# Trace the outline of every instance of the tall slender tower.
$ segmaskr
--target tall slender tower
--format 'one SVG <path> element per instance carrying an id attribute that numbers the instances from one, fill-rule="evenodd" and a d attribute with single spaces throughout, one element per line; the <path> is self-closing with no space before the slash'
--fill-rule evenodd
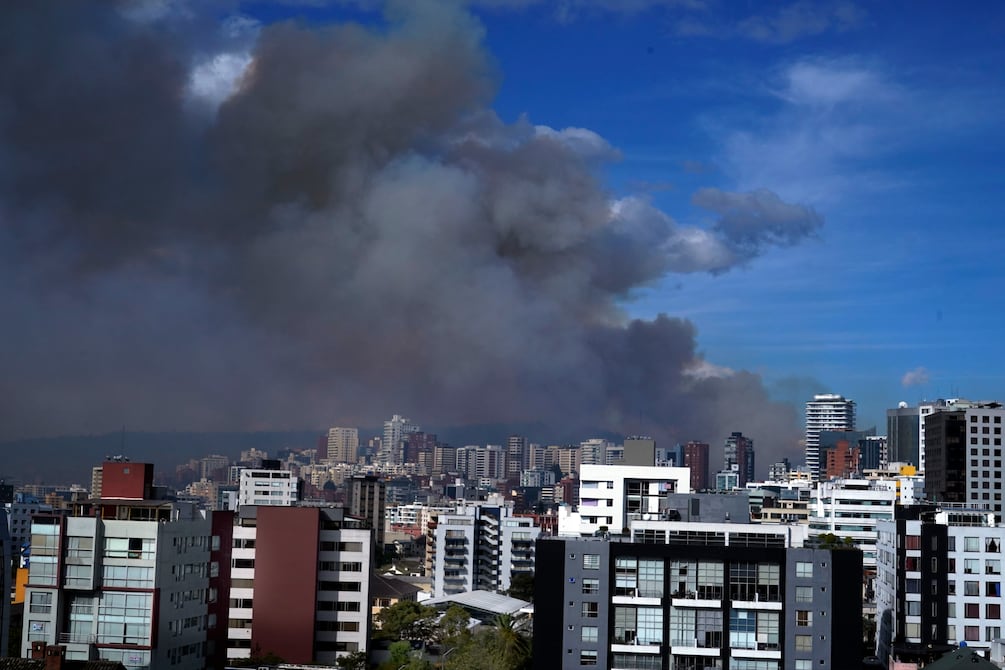
<path id="1" fill-rule="evenodd" d="M 748 481 L 755 481 L 754 472 L 754 453 L 753 440 L 745 436 L 740 432 L 732 432 L 725 442 L 724 449 L 724 471 L 736 471 L 739 477 L 738 481 L 739 487 L 744 487 Z"/>
<path id="2" fill-rule="evenodd" d="M 389 421 L 385 421 L 382 441 L 378 461 L 386 463 L 401 463 L 403 456 L 401 449 L 401 440 L 408 433 L 421 431 L 420 427 L 401 415 L 396 414 Z"/>
<path id="3" fill-rule="evenodd" d="M 806 405 L 805 461 L 807 466 L 815 478 L 819 478 L 819 436 L 821 431 L 828 430 L 856 430 L 856 423 L 855 402 L 837 394 L 817 394 Z"/>

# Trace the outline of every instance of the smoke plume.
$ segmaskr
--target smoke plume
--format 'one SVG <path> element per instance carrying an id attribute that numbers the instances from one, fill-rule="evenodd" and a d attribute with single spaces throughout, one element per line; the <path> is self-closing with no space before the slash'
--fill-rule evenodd
<path id="1" fill-rule="evenodd" d="M 536 420 L 563 427 L 653 434 L 662 440 L 720 440 L 736 429 L 754 437 L 762 465 L 788 453 L 798 434 L 794 409 L 771 401 L 757 376 L 709 365 L 696 349 L 693 324 L 667 315 L 645 321 L 625 317 L 620 300 L 674 272 L 722 272 L 753 259 L 769 246 L 794 244 L 820 226 L 820 215 L 764 191 L 743 194 L 703 189 L 693 201 L 720 218 L 709 227 L 682 226 L 641 197 L 613 198 L 597 175 L 618 151 L 588 129 L 558 129 L 500 120 L 490 109 L 497 74 L 475 18 L 444 3 L 405 3 L 392 7 L 381 26 L 215 23 L 193 11 L 137 12 L 135 5 L 94 2 L 4 3 L 0 12 L 0 143 L 0 292 L 6 313 L 0 422 L 7 437 L 117 428 L 286 428 L 350 422 L 369 425 L 396 411 L 433 424 Z"/>

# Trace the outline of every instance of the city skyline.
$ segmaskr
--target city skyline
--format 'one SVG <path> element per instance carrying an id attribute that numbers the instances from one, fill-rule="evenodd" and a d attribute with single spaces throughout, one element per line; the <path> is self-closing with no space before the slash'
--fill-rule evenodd
<path id="1" fill-rule="evenodd" d="M 378 425 L 387 406 L 424 424 L 535 421 L 630 435 L 656 433 L 661 442 L 710 441 L 740 430 L 756 440 L 761 466 L 800 455 L 802 405 L 816 392 L 838 393 L 859 403 L 859 426 L 883 429 L 886 409 L 941 397 L 996 398 L 1003 371 L 991 352 L 1005 319 L 997 309 L 1003 239 L 993 218 L 1001 179 L 1002 122 L 990 111 L 1001 107 L 1002 8 L 789 3 L 752 12 L 733 5 L 687 9 L 657 2 L 585 3 L 472 3 L 470 14 L 433 3 L 382 13 L 339 3 L 239 3 L 225 12 L 196 11 L 182 3 L 138 5 L 136 10 L 62 8 L 51 17 L 30 8 L 6 7 L 9 48 L 24 57 L 0 67 L 0 81 L 22 104 L 0 132 L 10 149 L 0 190 L 1 301 L 8 307 L 0 439 L 132 429 L 273 430 L 329 425 Z M 82 49 L 94 35 L 132 55 L 119 63 Z M 382 120 L 373 126 L 355 124 L 346 108 Z M 415 86 L 430 72 L 441 88 Z M 80 79 L 79 89 L 53 83 Z"/>

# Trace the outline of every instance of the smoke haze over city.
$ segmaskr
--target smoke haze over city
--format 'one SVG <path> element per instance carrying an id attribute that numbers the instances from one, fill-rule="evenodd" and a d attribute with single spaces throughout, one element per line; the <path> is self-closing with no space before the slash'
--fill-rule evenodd
<path id="1" fill-rule="evenodd" d="M 643 187 L 631 193 L 609 187 L 608 172 L 623 154 L 592 128 L 541 125 L 533 112 L 506 120 L 494 110 L 494 95 L 507 74 L 486 45 L 482 20 L 450 2 L 391 3 L 382 19 L 260 22 L 220 4 L 54 2 L 42 13 L 31 3 L 9 3 L 0 10 L 0 87 L 12 94 L 0 110 L 0 300 L 5 306 L 1 425 L 3 439 L 117 429 L 276 430 L 343 424 L 373 425 L 395 411 L 427 423 L 539 422 L 571 430 L 650 434 L 667 441 L 703 440 L 718 443 L 734 429 L 754 437 L 761 464 L 800 455 L 798 410 L 772 398 L 759 374 L 718 364 L 699 347 L 695 323 L 669 308 L 649 317 L 632 313 L 632 300 L 671 277 L 704 274 L 714 281 L 756 265 L 769 250 L 786 250 L 822 233 L 826 211 L 753 182 L 731 190 L 712 180 L 688 196 L 703 223 L 679 221 Z"/>

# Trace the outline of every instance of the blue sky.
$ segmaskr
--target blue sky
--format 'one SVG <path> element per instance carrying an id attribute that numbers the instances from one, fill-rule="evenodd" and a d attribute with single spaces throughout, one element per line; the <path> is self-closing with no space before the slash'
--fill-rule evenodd
<path id="1" fill-rule="evenodd" d="M 394 412 L 435 423 L 536 419 L 623 431 L 669 424 L 669 436 L 715 440 L 742 426 L 796 421 L 762 397 L 738 414 L 736 398 L 762 396 L 758 374 L 773 398 L 799 406 L 814 392 L 838 392 L 859 401 L 860 425 L 884 428 L 886 407 L 935 397 L 1001 398 L 1005 235 L 999 220 L 1005 194 L 1005 5 L 989 2 L 729 2 L 714 0 L 471 0 L 474 23 L 434 2 L 392 4 L 387 16 L 378 1 L 138 0 L 132 5 L 60 6 L 56 15 L 10 6 L 6 41 L 19 56 L 0 64 L 0 83 L 20 97 L 0 127 L 0 299 L 10 315 L 0 388 L 9 436 L 138 428 L 273 429 L 350 422 L 368 426 Z M 781 455 L 795 449 L 790 432 L 770 439 Z M 363 23 L 370 31 L 324 29 L 349 21 Z M 635 325 L 609 314 L 614 299 Z"/>
<path id="2" fill-rule="evenodd" d="M 884 424 L 883 410 L 902 400 L 943 397 L 1001 398 L 1005 361 L 998 344 L 1005 325 L 1002 294 L 1005 236 L 1000 218 L 1005 190 L 1005 89 L 1005 7 L 997 3 L 765 3 L 654 3 L 636 13 L 584 9 L 561 21 L 543 4 L 517 12 L 483 12 L 488 44 L 504 76 L 495 106 L 506 119 L 522 114 L 554 127 L 581 126 L 598 132 L 622 152 L 622 161 L 610 168 L 610 185 L 618 194 L 649 189 L 651 199 L 679 222 L 702 225 L 707 214 L 689 203 L 694 190 L 708 186 L 743 191 L 766 187 L 788 200 L 813 206 L 826 220 L 817 236 L 791 248 L 773 249 L 744 267 L 719 275 L 675 275 L 636 296 L 627 309 L 645 317 L 661 311 L 689 317 L 698 326 L 698 341 L 710 362 L 759 372 L 780 396 L 793 401 L 813 388 L 842 393 L 859 401 L 860 422 Z"/>

